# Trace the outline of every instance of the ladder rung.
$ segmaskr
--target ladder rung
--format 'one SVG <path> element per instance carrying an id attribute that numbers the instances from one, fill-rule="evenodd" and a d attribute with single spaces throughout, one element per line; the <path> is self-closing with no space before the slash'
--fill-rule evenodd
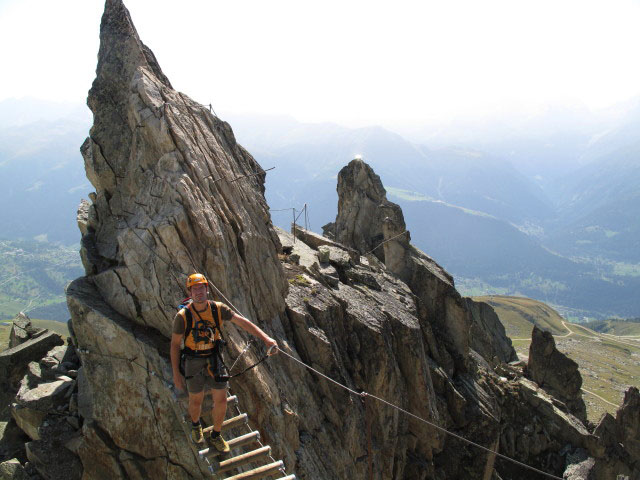
<path id="1" fill-rule="evenodd" d="M 246 413 L 244 413 L 226 420 L 223 422 L 221 431 L 225 431 L 236 427 L 239 425 L 244 424 L 248 422 L 248 417 Z M 214 429 L 212 425 L 203 429 L 203 433 L 207 433 Z"/>
<path id="2" fill-rule="evenodd" d="M 259 431 L 253 431 L 253 432 L 234 438 L 228 441 L 228 444 L 231 450 L 246 445 L 255 441 L 259 440 L 260 436 Z M 221 454 L 214 448 L 207 448 L 199 451 L 199 455 L 215 456 Z"/>
<path id="3" fill-rule="evenodd" d="M 254 450 L 220 462 L 216 471 L 219 472 L 224 472 L 247 464 L 267 456 L 271 453 L 271 446 L 265 446 Z"/>
<path id="4" fill-rule="evenodd" d="M 276 472 L 281 468 L 283 468 L 284 465 L 282 460 L 276 462 L 245 472 L 229 477 L 228 477 L 223 480 L 255 480 L 264 478 Z"/>

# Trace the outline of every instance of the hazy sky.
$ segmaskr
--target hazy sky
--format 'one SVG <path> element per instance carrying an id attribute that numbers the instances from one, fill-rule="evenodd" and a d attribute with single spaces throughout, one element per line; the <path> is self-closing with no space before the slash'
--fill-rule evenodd
<path id="1" fill-rule="evenodd" d="M 581 103 L 591 108 L 603 107 L 639 94 L 640 2 L 625 0 L 572 0 L 368 1 L 190 0 L 127 0 L 127 4 L 142 40 L 152 49 L 174 86 L 201 103 L 212 103 L 218 112 L 286 113 L 304 121 L 336 121 L 352 125 L 448 119 L 458 116 L 491 114 L 503 110 L 531 110 L 545 104 Z M 25 96 L 83 102 L 95 73 L 100 18 L 104 2 L 95 0 L 0 0 L 0 99 Z"/>

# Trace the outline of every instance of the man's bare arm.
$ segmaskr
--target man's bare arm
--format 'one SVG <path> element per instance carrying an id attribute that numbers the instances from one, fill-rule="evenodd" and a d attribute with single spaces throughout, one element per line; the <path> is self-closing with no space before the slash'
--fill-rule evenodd
<path id="1" fill-rule="evenodd" d="M 249 320 L 244 317 L 237 314 L 234 314 L 231 320 L 232 323 L 258 338 L 263 341 L 268 349 L 274 346 L 277 347 L 277 343 L 274 339 L 270 337 L 261 329 L 256 325 Z M 278 351 L 276 349 L 274 353 Z"/>
<path id="2" fill-rule="evenodd" d="M 178 390 L 185 390 L 184 377 L 180 373 L 179 368 L 180 352 L 183 335 L 179 334 L 173 333 L 171 338 L 170 353 L 171 363 L 172 367 L 174 384 Z"/>

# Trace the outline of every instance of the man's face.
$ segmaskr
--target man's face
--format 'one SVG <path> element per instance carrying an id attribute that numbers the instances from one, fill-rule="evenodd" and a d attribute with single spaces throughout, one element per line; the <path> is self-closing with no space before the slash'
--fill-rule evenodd
<path id="1" fill-rule="evenodd" d="M 191 287 L 191 292 L 190 292 L 192 300 L 197 303 L 203 303 L 207 301 L 207 291 L 208 293 L 207 285 L 203 284 L 196 284 Z"/>

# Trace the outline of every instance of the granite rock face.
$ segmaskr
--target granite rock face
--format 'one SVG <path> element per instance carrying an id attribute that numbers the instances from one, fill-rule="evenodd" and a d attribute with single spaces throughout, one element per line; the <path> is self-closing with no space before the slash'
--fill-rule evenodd
<path id="1" fill-rule="evenodd" d="M 493 309 L 489 304 L 482 302 L 477 302 L 469 298 L 465 298 L 465 303 L 472 317 L 471 332 L 471 347 L 485 358 L 489 362 L 494 365 L 504 362 L 516 361 L 518 359 L 510 338 L 506 336 L 505 330 L 497 315 Z"/>
<path id="2" fill-rule="evenodd" d="M 73 446 L 82 461 L 86 478 L 124 478 L 140 471 L 146 478 L 199 478 L 205 475 L 182 431 L 183 408 L 167 385 L 172 378 L 167 356 L 172 323 L 176 308 L 185 295 L 184 285 L 187 275 L 197 271 L 205 274 L 217 290 L 212 291 L 218 300 L 224 297 L 268 332 L 279 325 L 288 286 L 277 254 L 279 245 L 263 195 L 265 174 L 249 153 L 237 144 L 229 125 L 212 115 L 208 109 L 173 89 L 151 51 L 141 41 L 121 0 L 107 0 L 100 30 L 100 46 L 96 76 L 87 100 L 95 121 L 82 149 L 87 175 L 97 191 L 78 208 L 78 224 L 82 234 L 81 255 L 87 276 L 74 281 L 66 291 L 73 329 L 83 365 L 78 380 L 77 409 L 83 421 L 82 438 Z M 262 389 L 252 384 L 247 399 L 265 405 L 264 398 L 279 391 L 261 366 L 252 371 Z M 237 355 L 247 336 L 230 327 L 227 337 L 230 351 Z M 281 407 L 271 400 L 262 414 Z"/>
<path id="3" fill-rule="evenodd" d="M 534 326 L 532 334 L 527 370 L 530 378 L 545 390 L 552 394 L 565 403 L 569 411 L 583 422 L 586 422 L 586 408 L 581 393 L 582 380 L 577 363 L 557 350 L 552 334 Z"/>

